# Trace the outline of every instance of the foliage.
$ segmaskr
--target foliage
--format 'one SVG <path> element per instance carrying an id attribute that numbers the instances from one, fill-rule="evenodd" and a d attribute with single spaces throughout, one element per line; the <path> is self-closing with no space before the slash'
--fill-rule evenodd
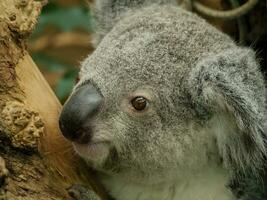
<path id="1" fill-rule="evenodd" d="M 59 32 L 71 32 L 76 30 L 80 30 L 88 32 L 92 32 L 92 24 L 90 19 L 90 13 L 85 5 L 81 5 L 79 4 L 67 7 L 63 7 L 58 4 L 57 1 L 49 1 L 49 3 L 44 7 L 40 16 L 38 24 L 35 31 L 30 39 L 33 41 L 44 35 L 47 30 L 51 29 L 51 27 Z M 77 75 L 78 69 L 70 64 L 65 62 L 59 58 L 56 58 L 48 55 L 44 52 L 40 51 L 41 52 L 32 52 L 32 56 L 34 60 L 41 69 L 48 72 L 55 73 L 61 72 L 64 75 L 59 79 L 55 88 L 53 88 L 60 101 L 63 102 L 69 94 L 75 82 Z"/>

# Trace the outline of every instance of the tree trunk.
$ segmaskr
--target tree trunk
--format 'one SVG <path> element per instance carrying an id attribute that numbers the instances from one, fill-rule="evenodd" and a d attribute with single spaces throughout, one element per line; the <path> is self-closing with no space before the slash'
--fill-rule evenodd
<path id="1" fill-rule="evenodd" d="M 32 31 L 35 25 L 42 6 L 46 3 L 45 0 L 40 1 L 30 0 L 1 0 L 0 3 L 0 199 L 35 199 L 45 200 L 50 199 L 70 199 L 65 189 L 77 183 L 91 186 L 103 199 L 107 199 L 103 189 L 94 178 L 93 174 L 75 154 L 70 143 L 64 139 L 60 133 L 58 126 L 58 117 L 61 107 L 59 102 L 31 59 L 26 50 L 26 40 Z"/>

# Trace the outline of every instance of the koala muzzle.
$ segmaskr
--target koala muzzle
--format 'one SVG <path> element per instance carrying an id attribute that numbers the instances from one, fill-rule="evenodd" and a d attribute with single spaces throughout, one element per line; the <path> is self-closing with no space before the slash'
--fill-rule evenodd
<path id="1" fill-rule="evenodd" d="M 89 84 L 85 84 L 76 90 L 72 95 L 67 101 L 63 107 L 59 120 L 59 126 L 64 136 L 68 139 L 72 141 L 84 143 L 90 141 L 91 136 L 92 132 L 90 126 L 90 120 L 95 116 L 101 105 L 103 98 L 101 94 L 93 85 Z"/>

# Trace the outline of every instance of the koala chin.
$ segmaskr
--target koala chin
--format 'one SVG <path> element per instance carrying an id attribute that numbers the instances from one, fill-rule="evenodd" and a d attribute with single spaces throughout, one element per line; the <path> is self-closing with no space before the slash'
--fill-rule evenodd
<path id="1" fill-rule="evenodd" d="M 63 135 L 72 142 L 76 151 L 96 172 L 98 177 L 114 200 L 262 200 L 267 200 L 266 133 L 267 129 L 266 100 L 267 94 L 264 79 L 254 52 L 249 48 L 237 46 L 231 38 L 217 30 L 198 16 L 179 8 L 175 0 L 96 0 L 93 10 L 97 29 L 94 37 L 95 51 L 82 63 L 79 81 L 63 108 L 59 122 Z"/>

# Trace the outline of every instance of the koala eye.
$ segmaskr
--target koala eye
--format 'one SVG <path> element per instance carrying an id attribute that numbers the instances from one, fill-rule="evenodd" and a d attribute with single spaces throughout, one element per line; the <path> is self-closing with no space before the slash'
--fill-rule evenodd
<path id="1" fill-rule="evenodd" d="M 131 103 L 135 110 L 140 111 L 145 110 L 148 104 L 148 103 L 147 99 L 141 96 L 139 96 L 135 97 L 135 98 L 131 100 Z"/>

